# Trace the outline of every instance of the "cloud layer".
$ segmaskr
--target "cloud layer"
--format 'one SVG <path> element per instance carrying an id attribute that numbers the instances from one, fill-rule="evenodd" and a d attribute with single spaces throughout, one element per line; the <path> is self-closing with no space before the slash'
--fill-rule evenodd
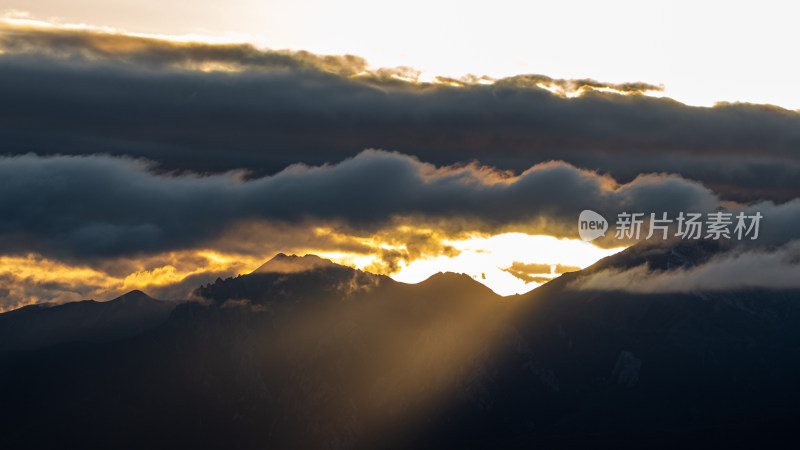
<path id="1" fill-rule="evenodd" d="M 219 251 L 249 261 L 283 251 L 312 248 L 378 255 L 370 269 L 390 274 L 408 260 L 458 253 L 444 241 L 461 233 L 522 231 L 577 239 L 576 217 L 582 209 L 592 209 L 612 220 L 620 212 L 709 212 L 726 207 L 764 214 L 758 246 L 782 251 L 750 253 L 695 272 L 655 274 L 646 271 L 606 274 L 613 284 L 628 283 L 636 290 L 638 276 L 654 277 L 655 285 L 718 289 L 727 274 L 751 287 L 763 280 L 787 279 L 795 266 L 786 264 L 786 243 L 797 238 L 800 209 L 800 114 L 771 106 L 739 104 L 697 108 L 643 94 L 660 88 L 641 82 L 617 84 L 526 75 L 496 80 L 471 75 L 461 79 L 423 78 L 412 67 L 373 69 L 359 56 L 323 56 L 301 51 L 269 51 L 248 45 L 182 42 L 82 29 L 0 24 L 0 257 L 11 258 L 0 272 L 0 297 L 15 297 L 13 306 L 27 298 L 67 299 L 158 281 L 156 294 L 176 295 L 210 276 L 230 274 L 234 265 L 218 263 L 216 255 L 199 256 L 198 250 Z M 88 279 L 84 284 L 36 278 L 15 269 L 23 260 Z M 523 280 L 542 281 L 562 271 L 519 263 L 506 270 Z M 622 244 L 608 237 L 595 243 L 610 248 Z"/>
<path id="2" fill-rule="evenodd" d="M 562 160 L 579 167 L 608 173 L 621 181 L 630 181 L 641 173 L 669 171 L 703 183 L 725 199 L 786 201 L 800 196 L 800 114 L 763 105 L 730 104 L 709 108 L 689 107 L 671 100 L 601 92 L 596 89 L 637 93 L 655 87 L 640 83 L 614 85 L 587 80 L 555 80 L 539 75 L 522 75 L 482 86 L 480 79 L 438 80 L 438 84 L 405 82 L 416 73 L 408 68 L 363 71 L 366 63 L 357 57 L 328 57 L 299 52 L 261 51 L 247 45 L 184 43 L 80 30 L 7 28 L 0 33 L 0 119 L 4 153 L 86 154 L 99 152 L 149 158 L 163 169 L 208 172 L 247 169 L 258 175 L 274 173 L 297 161 L 312 164 L 336 162 L 370 148 L 392 149 L 442 166 L 473 160 L 518 173 L 541 161 Z M 569 100 L 547 90 L 585 93 Z"/>
<path id="3" fill-rule="evenodd" d="M 712 211 L 719 204 L 716 196 L 702 185 L 676 176 L 644 175 L 622 186 L 612 179 L 562 163 L 537 164 L 517 177 L 479 165 L 438 167 L 398 153 L 370 150 L 337 164 L 322 166 L 294 165 L 274 175 L 247 180 L 236 173 L 202 176 L 152 173 L 145 162 L 108 156 L 64 156 L 44 157 L 31 154 L 0 159 L 0 243 L 5 253 L 34 251 L 61 258 L 68 257 L 118 256 L 194 247 L 218 238 L 235 225 L 248 221 L 341 223 L 353 229 L 375 231 L 397 217 L 414 217 L 451 222 L 451 227 L 495 231 L 512 227 L 561 236 L 576 237 L 576 213 L 588 207 L 612 215 L 621 210 L 648 211 Z"/>

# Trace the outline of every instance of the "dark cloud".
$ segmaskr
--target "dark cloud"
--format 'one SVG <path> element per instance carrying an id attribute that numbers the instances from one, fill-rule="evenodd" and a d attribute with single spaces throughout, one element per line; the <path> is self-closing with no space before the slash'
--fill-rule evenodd
<path id="1" fill-rule="evenodd" d="M 586 90 L 599 90 L 608 89 L 628 94 L 635 93 L 642 93 L 654 91 L 663 91 L 664 87 L 641 82 L 622 83 L 618 84 L 601 82 L 591 79 L 554 79 L 544 75 L 533 74 L 531 75 L 520 75 L 502 79 L 497 82 L 497 86 L 512 87 L 517 87 L 540 88 L 544 86 L 553 90 L 562 92 L 566 95 L 579 93 Z"/>
<path id="2" fill-rule="evenodd" d="M 673 218 L 681 211 L 712 211 L 720 205 L 716 196 L 703 185 L 674 176 L 648 175 L 620 185 L 612 179 L 559 162 L 536 165 L 515 178 L 483 166 L 437 167 L 402 154 L 371 150 L 337 164 L 314 167 L 296 164 L 274 175 L 248 180 L 234 173 L 204 176 L 151 173 L 143 161 L 105 156 L 69 156 L 47 157 L 28 155 L 0 159 L 0 247 L 5 254 L 35 251 L 59 258 L 129 255 L 195 247 L 230 237 L 230 231 L 244 223 L 275 221 L 283 223 L 338 223 L 352 231 L 378 232 L 399 217 L 419 217 L 421 221 L 449 221 L 451 228 L 447 233 L 468 230 L 500 231 L 511 228 L 577 238 L 577 214 L 584 209 L 594 209 L 613 221 L 619 211 L 667 211 Z M 761 235 L 780 242 L 796 235 L 796 224 L 800 217 L 800 200 L 779 206 L 769 203 L 752 206 L 765 214 Z M 428 235 L 400 235 L 394 239 L 406 243 L 406 251 L 419 256 L 434 247 L 436 252 L 445 251 L 438 239 Z M 609 239 L 606 244 L 614 246 L 621 242 Z"/>
<path id="3" fill-rule="evenodd" d="M 632 181 L 640 173 L 670 171 L 701 182 L 726 199 L 786 201 L 800 196 L 800 114 L 774 107 L 731 103 L 711 108 L 690 107 L 668 99 L 658 99 L 635 94 L 655 87 L 641 83 L 615 85 L 587 80 L 555 80 L 539 75 L 512 77 L 487 86 L 466 78 L 453 86 L 407 83 L 396 78 L 417 76 L 411 68 L 375 70 L 364 76 L 354 76 L 366 66 L 360 58 L 319 56 L 301 52 L 270 52 L 243 45 L 184 43 L 76 30 L 11 28 L 0 33 L 0 136 L 5 154 L 73 154 L 102 153 L 143 157 L 156 161 L 159 170 L 212 172 L 246 168 L 256 176 L 275 173 L 295 162 L 317 164 L 340 161 L 370 147 L 400 151 L 437 164 L 451 164 L 473 160 L 518 173 L 539 162 L 559 159 L 580 167 L 609 173 L 620 181 Z M 550 85 L 569 91 L 586 91 L 579 98 L 565 99 L 537 86 Z M 125 231 L 140 240 L 152 239 L 153 228 L 142 227 Z M 635 93 L 623 96 L 595 91 L 607 88 Z M 111 236 L 117 231 L 97 228 L 99 233 Z M 235 72 L 194 70 L 221 68 Z"/>
<path id="4" fill-rule="evenodd" d="M 357 74 L 365 70 L 368 65 L 363 58 L 352 55 L 316 55 L 306 51 L 279 51 L 259 50 L 250 44 L 213 44 L 201 42 L 179 42 L 155 38 L 84 29 L 64 28 L 47 28 L 25 25 L 14 25 L 0 22 L 0 47 L 6 52 L 21 54 L 37 54 L 63 58 L 97 61 L 116 61 L 154 68 L 166 68 L 208 70 L 238 70 L 257 69 L 266 70 L 289 69 L 299 70 L 308 69 L 324 71 L 346 76 Z"/>

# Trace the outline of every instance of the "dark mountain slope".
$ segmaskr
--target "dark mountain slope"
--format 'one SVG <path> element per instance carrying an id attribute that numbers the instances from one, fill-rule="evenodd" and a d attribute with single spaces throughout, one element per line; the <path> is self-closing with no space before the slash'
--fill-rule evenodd
<path id="1" fill-rule="evenodd" d="M 626 269 L 644 264 L 659 271 L 695 266 L 726 250 L 711 242 L 680 242 L 662 246 L 638 246 L 603 260 L 581 272 L 568 273 L 530 293 L 513 299 L 517 304 L 511 324 L 519 333 L 518 348 L 503 348 L 493 356 L 498 375 L 489 392 L 493 407 L 483 410 L 470 403 L 453 403 L 442 421 L 430 426 L 426 439 L 474 448 L 493 447 L 500 441 L 506 447 L 525 447 L 532 443 L 581 447 L 597 445 L 663 447 L 731 444 L 777 442 L 789 435 L 800 416 L 794 406 L 800 397 L 793 381 L 800 373 L 800 291 L 761 289 L 710 292 L 641 294 L 626 292 L 624 285 L 617 291 L 592 291 L 575 289 L 577 279 L 608 269 Z M 465 434 L 454 430 L 473 430 Z"/>
<path id="2" fill-rule="evenodd" d="M 0 351 L 35 349 L 75 341 L 103 342 L 132 336 L 152 328 L 166 320 L 176 303 L 157 300 L 150 297 L 137 289 L 105 303 L 89 300 L 58 305 L 32 305 L 8 312 L 0 314 Z"/>
<path id="3" fill-rule="evenodd" d="M 162 325 L 131 338 L 107 343 L 80 343 L 0 356 L 0 434 L 12 447 L 217 448 L 576 448 L 631 447 L 664 448 L 745 445 L 778 446 L 794 433 L 800 393 L 795 387 L 800 371 L 800 292 L 768 289 L 682 294 L 642 294 L 574 289 L 581 272 L 567 274 L 526 295 L 501 298 L 467 276 L 442 273 L 414 286 L 344 267 L 284 256 L 281 267 L 225 280 L 199 288 L 195 295 L 206 300 L 180 304 Z M 642 263 L 671 270 L 700 263 L 725 249 L 681 245 L 677 247 L 632 249 L 600 262 L 582 274 L 590 274 L 602 267 L 633 267 Z"/>
<path id="4" fill-rule="evenodd" d="M 437 411 L 441 402 L 453 395 L 462 395 L 483 376 L 481 365 L 508 332 L 501 326 L 508 312 L 503 299 L 465 275 L 441 274 L 415 286 L 340 266 L 324 266 L 292 273 L 262 271 L 225 280 L 198 289 L 196 294 L 208 300 L 179 305 L 164 325 L 126 341 L 94 345 L 86 344 L 11 355 L 0 360 L 0 393 L 12 407 L 4 410 L 0 423 L 17 425 L 3 431 L 9 442 L 49 446 L 62 444 L 66 436 L 82 445 L 138 448 L 145 447 L 168 448 L 194 446 L 202 448 L 256 448 L 323 448 L 384 447 L 404 436 L 402 430 L 415 429 Z M 81 415 L 69 415 L 70 405 L 81 405 Z M 48 433 L 37 432 L 37 423 L 49 423 Z M 58 388 L 45 381 L 58 373 Z M 122 443 L 114 436 L 126 436 Z M 92 423 L 103 424 L 100 431 Z"/>

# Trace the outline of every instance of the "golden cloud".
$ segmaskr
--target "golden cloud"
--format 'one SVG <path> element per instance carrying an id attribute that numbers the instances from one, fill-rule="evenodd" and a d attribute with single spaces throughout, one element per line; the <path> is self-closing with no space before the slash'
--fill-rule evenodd
<path id="1" fill-rule="evenodd" d="M 225 71 L 299 69 L 317 70 L 355 79 L 364 83 L 382 87 L 425 89 L 433 87 L 473 87 L 491 84 L 519 88 L 542 89 L 564 98 L 574 98 L 589 93 L 606 93 L 626 95 L 662 91 L 665 87 L 639 82 L 614 84 L 588 79 L 555 79 L 539 74 L 514 76 L 500 79 L 468 74 L 459 78 L 428 75 L 412 67 L 370 68 L 365 58 L 353 55 L 318 55 L 307 51 L 275 50 L 259 49 L 249 43 L 209 42 L 210 38 L 196 37 L 190 40 L 184 38 L 123 33 L 116 30 L 83 26 L 57 26 L 46 22 L 8 19 L 0 20 L 0 53 L 41 54 L 58 57 L 133 63 L 139 65 L 205 71 Z"/>

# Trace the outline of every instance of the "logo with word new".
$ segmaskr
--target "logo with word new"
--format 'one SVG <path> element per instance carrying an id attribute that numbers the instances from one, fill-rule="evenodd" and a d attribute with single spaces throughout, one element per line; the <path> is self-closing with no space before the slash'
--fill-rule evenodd
<path id="1" fill-rule="evenodd" d="M 591 241 L 601 236 L 604 236 L 608 228 L 608 223 L 603 216 L 591 210 L 583 210 L 579 216 L 579 234 L 581 239 L 585 241 Z"/>
<path id="2" fill-rule="evenodd" d="M 642 228 L 649 231 L 644 239 L 648 240 L 652 237 L 660 235 L 663 240 L 669 239 L 671 234 L 674 238 L 687 239 L 731 239 L 742 240 L 748 238 L 753 241 L 759 237 L 760 222 L 764 215 L 759 212 L 748 214 L 741 210 L 734 216 L 734 212 L 716 211 L 704 214 L 699 212 L 679 212 L 676 218 L 670 218 L 668 212 L 654 213 L 647 214 L 642 212 L 629 213 L 625 212 L 617 214 L 614 238 L 621 240 L 639 240 L 642 234 Z M 581 239 L 585 241 L 591 241 L 605 235 L 609 225 L 605 218 L 592 210 L 583 210 L 579 216 L 579 234 Z"/>

